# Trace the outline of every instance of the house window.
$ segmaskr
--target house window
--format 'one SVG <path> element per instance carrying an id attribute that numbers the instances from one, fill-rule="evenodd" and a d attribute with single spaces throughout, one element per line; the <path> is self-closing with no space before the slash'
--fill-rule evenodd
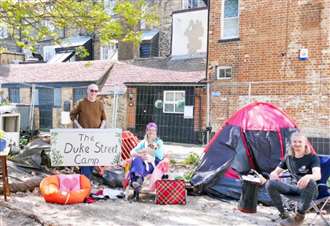
<path id="1" fill-rule="evenodd" d="M 87 93 L 87 87 L 84 87 L 80 88 L 74 88 L 73 91 L 73 104 L 76 104 L 77 102 L 85 97 L 86 97 Z"/>
<path id="2" fill-rule="evenodd" d="M 113 58 L 113 57 L 117 52 L 117 47 L 116 43 L 110 43 L 109 45 L 105 45 L 100 47 L 100 60 L 105 60 Z"/>
<path id="3" fill-rule="evenodd" d="M 12 103 L 20 103 L 20 95 L 19 88 L 10 88 L 8 89 L 9 97 L 9 101 Z"/>
<path id="4" fill-rule="evenodd" d="M 61 88 L 55 88 L 54 91 L 54 106 L 57 107 L 61 107 L 62 103 L 61 102 L 62 98 L 61 97 Z"/>
<path id="5" fill-rule="evenodd" d="M 232 67 L 226 66 L 220 66 L 222 67 L 217 67 L 217 79 L 230 79 L 232 76 Z"/>
<path id="6" fill-rule="evenodd" d="M 151 57 L 152 51 L 152 47 L 151 43 L 141 43 L 140 46 L 140 57 L 142 58 L 146 58 Z"/>
<path id="7" fill-rule="evenodd" d="M 179 113 L 183 114 L 184 113 L 185 99 L 185 91 L 164 91 L 163 111 L 165 113 Z"/>
<path id="8" fill-rule="evenodd" d="M 225 0 L 223 1 L 222 12 L 222 20 L 221 39 L 229 39 L 238 38 L 239 36 L 239 0 Z"/>
<path id="9" fill-rule="evenodd" d="M 0 24 L 0 39 L 6 39 L 8 36 L 8 31 L 6 26 L 2 24 L 1 26 Z"/>
<path id="10" fill-rule="evenodd" d="M 183 9 L 190 9 L 195 8 L 204 7 L 206 6 L 203 0 L 182 0 L 182 3 Z"/>
<path id="11" fill-rule="evenodd" d="M 115 0 L 104 0 L 104 8 L 105 12 L 109 15 L 112 15 L 113 14 L 113 10 L 115 6 Z"/>
<path id="12" fill-rule="evenodd" d="M 44 46 L 43 49 L 43 57 L 46 62 L 48 61 L 55 56 L 56 52 L 55 50 L 55 46 Z"/>

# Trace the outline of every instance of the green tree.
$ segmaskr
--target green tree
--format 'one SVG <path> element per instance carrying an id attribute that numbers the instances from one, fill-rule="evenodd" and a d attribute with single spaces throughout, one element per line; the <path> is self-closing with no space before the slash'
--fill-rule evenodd
<path id="1" fill-rule="evenodd" d="M 158 23 L 157 10 L 155 5 L 150 5 L 144 0 L 118 0 L 113 8 L 113 12 L 110 16 L 104 8 L 103 0 L 0 0 L 0 26 L 5 26 L 9 32 L 11 37 L 19 47 L 26 48 L 33 50 L 37 43 L 49 37 L 59 44 L 60 40 L 59 30 L 68 29 L 82 31 L 87 34 L 99 37 L 102 44 L 108 43 L 114 40 L 137 43 L 141 40 L 141 32 L 139 31 L 140 21 L 144 21 L 148 25 L 155 25 Z"/>

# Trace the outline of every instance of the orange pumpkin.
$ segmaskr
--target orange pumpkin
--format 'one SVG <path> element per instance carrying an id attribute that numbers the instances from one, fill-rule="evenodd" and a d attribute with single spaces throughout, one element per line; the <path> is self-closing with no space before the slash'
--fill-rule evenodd
<path id="1" fill-rule="evenodd" d="M 42 180 L 39 187 L 40 187 L 40 191 L 46 202 L 62 204 L 71 204 L 82 203 L 89 195 L 91 191 L 91 184 L 89 180 L 86 176 L 82 175 L 80 175 L 80 190 L 76 191 L 66 192 L 61 192 L 59 188 L 60 188 L 60 181 L 58 176 L 56 175 L 51 175 L 53 176 L 48 176 Z"/>

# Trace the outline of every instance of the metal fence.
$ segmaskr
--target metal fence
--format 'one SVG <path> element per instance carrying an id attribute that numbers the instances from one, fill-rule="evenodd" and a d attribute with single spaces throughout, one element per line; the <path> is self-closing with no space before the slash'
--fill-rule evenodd
<path id="1" fill-rule="evenodd" d="M 271 102 L 288 114 L 288 115 L 297 125 L 309 139 L 318 153 L 325 154 L 330 154 L 330 78 L 320 79 L 314 78 L 309 80 L 272 81 L 257 82 L 225 83 L 212 83 L 210 95 L 210 120 L 212 127 L 216 130 L 221 127 L 224 121 L 240 108 L 249 103 L 257 101 Z"/>
<path id="2" fill-rule="evenodd" d="M 308 80 L 250 82 L 239 82 L 217 81 L 210 84 L 209 98 L 207 98 L 207 91 L 206 86 L 190 85 L 157 85 L 134 86 L 123 89 L 118 87 L 106 87 L 112 91 L 102 95 L 107 115 L 107 126 L 128 129 L 142 138 L 145 132 L 145 125 L 152 120 L 158 124 L 160 137 L 165 141 L 192 144 L 206 144 L 207 126 L 212 127 L 212 133 L 216 132 L 231 115 L 247 104 L 256 101 L 271 102 L 286 112 L 289 116 L 308 137 L 315 148 L 319 153 L 330 154 L 330 79 L 318 79 L 315 78 Z M 67 100 L 71 101 L 75 92 L 62 91 L 62 104 Z M 59 121 L 60 114 L 64 106 L 56 106 L 58 110 L 54 114 L 52 120 Z M 58 112 L 59 116 L 54 115 Z"/>
<path id="3" fill-rule="evenodd" d="M 201 144 L 203 137 L 203 128 L 205 128 L 206 102 L 206 89 L 199 86 L 185 86 L 140 86 L 128 88 L 127 92 L 118 94 L 114 93 L 104 97 L 108 119 L 108 126 L 126 128 L 130 130 L 140 138 L 143 138 L 145 131 L 145 127 L 147 123 L 152 121 L 157 123 L 159 136 L 165 141 L 181 143 L 190 143 Z"/>

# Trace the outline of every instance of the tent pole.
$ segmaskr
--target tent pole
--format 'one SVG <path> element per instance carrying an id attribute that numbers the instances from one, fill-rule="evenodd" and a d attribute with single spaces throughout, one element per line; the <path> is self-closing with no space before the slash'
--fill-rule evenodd
<path id="1" fill-rule="evenodd" d="M 248 93 L 248 98 L 250 104 L 251 102 L 251 90 L 252 86 L 251 82 L 249 82 Z"/>

